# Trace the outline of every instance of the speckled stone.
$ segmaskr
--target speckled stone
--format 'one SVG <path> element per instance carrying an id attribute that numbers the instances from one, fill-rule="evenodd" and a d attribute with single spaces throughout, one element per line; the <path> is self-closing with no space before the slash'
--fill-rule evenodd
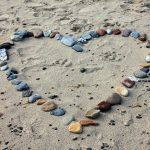
<path id="1" fill-rule="evenodd" d="M 78 122 L 73 122 L 75 121 L 71 122 L 71 124 L 69 124 L 68 128 L 69 132 L 80 134 L 78 133 L 82 133 L 83 129 L 82 130 L 82 125 Z"/>
<path id="2" fill-rule="evenodd" d="M 33 91 L 31 90 L 27 90 L 22 92 L 22 97 L 30 97 L 32 95 Z"/>
<path id="3" fill-rule="evenodd" d="M 46 102 L 46 103 L 42 105 L 41 110 L 45 111 L 46 112 L 52 111 L 53 110 L 57 108 L 57 106 L 54 102 L 50 101 L 48 102 Z"/>
<path id="4" fill-rule="evenodd" d="M 106 101 L 110 103 L 112 105 L 116 105 L 121 104 L 122 100 L 121 96 L 119 94 L 115 93 L 114 93 L 109 97 L 108 97 Z"/>
<path id="5" fill-rule="evenodd" d="M 89 118 L 94 119 L 98 118 L 100 115 L 100 110 L 93 108 L 95 109 L 92 109 L 86 112 L 85 116 Z"/>
<path id="6" fill-rule="evenodd" d="M 131 32 L 130 36 L 136 39 L 141 35 L 137 32 Z"/>
<path id="7" fill-rule="evenodd" d="M 28 32 L 26 31 L 28 30 L 22 29 L 17 30 L 19 31 L 14 32 L 11 36 L 11 40 L 17 42 L 23 40 L 23 38 L 25 38 Z"/>

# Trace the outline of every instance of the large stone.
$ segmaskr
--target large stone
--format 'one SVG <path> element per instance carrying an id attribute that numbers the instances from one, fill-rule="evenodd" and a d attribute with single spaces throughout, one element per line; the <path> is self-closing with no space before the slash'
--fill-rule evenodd
<path id="1" fill-rule="evenodd" d="M 65 114 L 65 110 L 64 109 L 59 107 L 60 108 L 56 108 L 56 109 L 51 111 L 50 114 L 56 116 L 63 116 Z"/>
<path id="2" fill-rule="evenodd" d="M 62 43 L 67 46 L 72 47 L 76 42 L 74 38 L 70 36 L 66 35 L 67 36 L 64 36 L 61 40 Z"/>
<path id="3" fill-rule="evenodd" d="M 121 104 L 122 100 L 121 96 L 119 94 L 115 93 L 114 93 L 109 97 L 108 97 L 106 101 L 110 103 L 112 105 L 116 105 Z"/>
<path id="4" fill-rule="evenodd" d="M 94 125 L 94 126 L 98 125 L 98 123 L 92 120 L 87 119 L 83 119 L 78 122 L 83 126 L 87 126 Z"/>
<path id="5" fill-rule="evenodd" d="M 69 132 L 80 134 L 78 133 L 82 133 L 82 125 L 78 122 L 72 122 L 68 127 Z"/>
<path id="6" fill-rule="evenodd" d="M 43 111 L 48 112 L 53 110 L 57 108 L 57 106 L 54 102 L 50 101 L 48 102 L 47 102 L 44 104 L 43 105 L 41 108 Z"/>
<path id="7" fill-rule="evenodd" d="M 127 78 L 123 80 L 122 83 L 123 85 L 129 88 L 132 88 L 134 85 L 136 83 L 128 78 Z"/>
<path id="8" fill-rule="evenodd" d="M 123 86 L 118 86 L 115 88 L 115 92 L 123 96 L 128 96 L 129 93 L 127 89 Z"/>
<path id="9" fill-rule="evenodd" d="M 95 109 L 92 109 L 86 112 L 85 116 L 89 118 L 94 119 L 98 118 L 100 115 L 100 110 L 93 108 Z"/>

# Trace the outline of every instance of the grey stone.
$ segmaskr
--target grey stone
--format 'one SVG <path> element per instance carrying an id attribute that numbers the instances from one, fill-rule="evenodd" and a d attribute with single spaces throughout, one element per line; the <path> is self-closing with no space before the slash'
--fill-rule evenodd
<path id="1" fill-rule="evenodd" d="M 29 87 L 27 83 L 22 82 L 16 86 L 16 90 L 18 91 L 22 91 L 30 89 L 29 88 Z"/>
<path id="2" fill-rule="evenodd" d="M 37 101 L 37 100 L 43 98 L 39 95 L 35 94 L 36 95 L 33 95 L 28 98 L 28 102 L 31 103 L 33 103 Z"/>
<path id="3" fill-rule="evenodd" d="M 33 91 L 31 90 L 27 90 L 22 92 L 22 97 L 30 97 L 32 95 Z"/>
<path id="4" fill-rule="evenodd" d="M 61 42 L 67 46 L 72 47 L 76 42 L 74 38 L 70 36 L 67 35 L 65 36 L 61 39 Z"/>
<path id="5" fill-rule="evenodd" d="M 11 81 L 12 85 L 17 85 L 21 83 L 21 81 L 17 79 L 15 79 Z"/>

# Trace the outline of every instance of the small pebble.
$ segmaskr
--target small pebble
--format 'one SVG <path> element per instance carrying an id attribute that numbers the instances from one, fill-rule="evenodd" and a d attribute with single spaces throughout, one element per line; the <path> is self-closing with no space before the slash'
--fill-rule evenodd
<path id="1" fill-rule="evenodd" d="M 61 40 L 62 43 L 67 46 L 72 47 L 76 42 L 74 38 L 70 36 L 66 35 L 67 36 L 64 36 Z"/>
<path id="2" fill-rule="evenodd" d="M 44 103 L 41 108 L 42 111 L 48 112 L 53 110 L 57 108 L 57 106 L 54 102 L 50 101 L 45 103 Z"/>
<path id="3" fill-rule="evenodd" d="M 3 66 L 1 67 L 1 71 L 9 70 L 7 69 L 9 68 L 8 65 Z"/>
<path id="4" fill-rule="evenodd" d="M 40 29 L 32 29 L 31 32 L 32 32 L 34 37 L 37 38 L 43 37 L 43 31 Z"/>
<path id="5" fill-rule="evenodd" d="M 75 121 L 71 122 L 71 124 L 69 124 L 68 128 L 69 132 L 75 133 L 80 134 L 78 133 L 82 133 L 82 127 L 80 123 L 78 122 L 73 122 Z"/>
<path id="6" fill-rule="evenodd" d="M 32 95 L 33 91 L 31 90 L 27 90 L 22 92 L 22 97 L 30 97 Z"/>
<path id="7" fill-rule="evenodd" d="M 145 33 L 141 33 L 143 34 L 140 34 L 138 38 L 139 40 L 144 42 L 145 41 L 147 40 L 147 35 Z"/>
<path id="8" fill-rule="evenodd" d="M 126 97 L 126 95 L 127 97 L 129 93 L 127 89 L 123 86 L 118 86 L 115 88 L 115 92 L 121 95 Z"/>
<path id="9" fill-rule="evenodd" d="M 128 29 L 124 29 L 122 32 L 122 36 L 125 37 L 129 37 L 132 31 Z"/>
<path id="10" fill-rule="evenodd" d="M 10 81 L 17 78 L 17 75 L 15 74 L 13 74 L 9 76 L 8 75 L 7 80 Z"/>
<path id="11" fill-rule="evenodd" d="M 92 120 L 87 119 L 83 119 L 78 122 L 83 126 L 88 126 L 92 125 L 97 126 L 98 124 L 98 123 Z"/>
<path id="12" fill-rule="evenodd" d="M 103 29 L 97 29 L 96 32 L 99 36 L 104 36 L 106 33 L 107 32 Z"/>
<path id="13" fill-rule="evenodd" d="M 119 29 L 115 29 L 111 32 L 115 35 L 117 35 L 121 34 L 121 30 Z"/>
<path id="14" fill-rule="evenodd" d="M 17 79 L 13 79 L 15 80 L 11 80 L 11 84 L 13 85 L 17 85 L 21 83 L 21 81 Z"/>
<path id="15" fill-rule="evenodd" d="M 146 55 L 146 58 L 145 59 L 147 63 L 150 63 L 150 54 Z"/>
<path id="16" fill-rule="evenodd" d="M 83 52 L 83 47 L 82 49 L 80 45 L 75 45 L 71 47 L 73 48 L 72 49 L 76 51 L 77 52 Z"/>
<path id="17" fill-rule="evenodd" d="M 16 86 L 16 90 L 18 91 L 22 91 L 30 89 L 29 88 L 29 87 L 27 83 L 22 82 Z"/>
<path id="18" fill-rule="evenodd" d="M 137 32 L 131 32 L 130 36 L 136 39 L 141 35 Z"/>
<path id="19" fill-rule="evenodd" d="M 43 98 L 39 95 L 33 95 L 29 97 L 28 100 L 29 103 L 33 103 L 37 101 L 37 100 Z"/>
<path id="20" fill-rule="evenodd" d="M 140 78 L 146 78 L 147 77 L 147 73 L 144 72 L 140 70 L 134 73 L 134 75 L 135 77 Z"/>
<path id="21" fill-rule="evenodd" d="M 63 116 L 65 114 L 65 110 L 64 109 L 59 107 L 60 108 L 57 108 L 49 113 L 52 115 L 57 116 Z"/>
<path id="22" fill-rule="evenodd" d="M 111 35 L 112 33 L 112 29 L 107 29 L 106 31 L 108 35 Z"/>
<path id="23" fill-rule="evenodd" d="M 88 40 L 92 39 L 92 35 L 91 37 L 90 33 L 85 33 L 79 38 L 85 39 L 83 40 Z"/>
<path id="24" fill-rule="evenodd" d="M 75 121 L 75 117 L 72 115 L 69 115 L 65 116 L 65 118 L 63 120 L 64 125 L 68 125 L 73 121 Z"/>
<path id="25" fill-rule="evenodd" d="M 7 62 L 5 61 L 0 61 L 0 67 L 6 66 L 7 64 Z"/>
<path id="26" fill-rule="evenodd" d="M 47 102 L 46 101 L 45 99 L 38 99 L 36 102 L 37 105 L 42 105 Z"/>
<path id="27" fill-rule="evenodd" d="M 123 80 L 122 83 L 123 85 L 129 88 L 132 88 L 134 85 L 136 83 L 128 78 L 127 78 Z"/>

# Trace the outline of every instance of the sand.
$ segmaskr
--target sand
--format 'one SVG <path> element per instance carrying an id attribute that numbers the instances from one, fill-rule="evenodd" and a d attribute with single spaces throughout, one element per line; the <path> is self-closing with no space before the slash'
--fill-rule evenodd
<path id="1" fill-rule="evenodd" d="M 30 38 L 16 44 L 9 52 L 10 57 L 9 62 L 9 67 L 16 67 L 20 72 L 18 78 L 30 85 L 35 93 L 39 94 L 48 101 L 50 96 L 55 94 L 59 96 L 55 101 L 60 106 L 66 109 L 66 115 L 74 115 L 77 120 L 83 119 L 86 111 L 92 108 L 101 101 L 106 99 L 115 90 L 112 87 L 118 86 L 123 79 L 133 74 L 133 72 L 139 69 L 139 64 L 145 63 L 145 57 L 149 50 L 145 48 L 146 44 L 132 38 L 125 38 L 113 35 L 93 40 L 84 46 L 84 52 L 77 53 L 54 39 L 44 38 L 38 39 Z M 150 83 L 137 83 L 133 88 L 129 90 L 130 96 L 123 99 L 123 104 L 116 106 L 108 113 L 101 113 L 101 116 L 96 120 L 100 126 L 92 127 L 85 127 L 82 134 L 73 134 L 68 132 L 67 127 L 63 123 L 64 116 L 60 117 L 55 117 L 46 112 L 42 112 L 40 107 L 35 104 L 28 104 L 26 98 L 22 98 L 21 92 L 17 92 L 12 84 L 6 80 L 6 76 L 4 72 L 0 72 L 0 92 L 5 92 L 0 94 L 0 111 L 4 114 L 0 119 L 0 149 L 25 150 L 31 149 L 34 150 L 86 150 L 89 146 L 94 150 L 101 150 L 102 143 L 106 143 L 110 146 L 104 149 L 109 150 L 150 150 L 150 100 L 148 88 Z M 8 41 L 12 32 L 16 29 L 24 28 L 29 29 L 39 28 L 44 30 L 53 29 L 60 31 L 63 35 L 67 34 L 72 35 L 77 38 L 85 32 L 97 29 L 99 27 L 106 28 L 108 22 L 112 25 L 107 28 L 129 28 L 141 32 L 146 32 L 150 37 L 150 9 L 149 5 L 143 5 L 150 1 L 134 0 L 75 0 L 17 0 L 13 1 L 5 0 L 0 0 L 0 42 Z M 14 132 L 10 132 L 17 126 L 23 127 L 22 133 Z M 132 120 L 130 126 L 126 127 L 123 123 L 127 120 Z M 79 72 L 81 68 L 87 68 L 88 72 L 84 73 Z M 110 120 L 115 120 L 115 126 L 109 125 Z M 137 114 L 141 114 L 141 119 L 136 118 Z M 43 72 L 42 67 L 48 68 Z M 73 140 L 76 136 L 78 140 Z M 35 79 L 40 78 L 40 80 Z"/>

